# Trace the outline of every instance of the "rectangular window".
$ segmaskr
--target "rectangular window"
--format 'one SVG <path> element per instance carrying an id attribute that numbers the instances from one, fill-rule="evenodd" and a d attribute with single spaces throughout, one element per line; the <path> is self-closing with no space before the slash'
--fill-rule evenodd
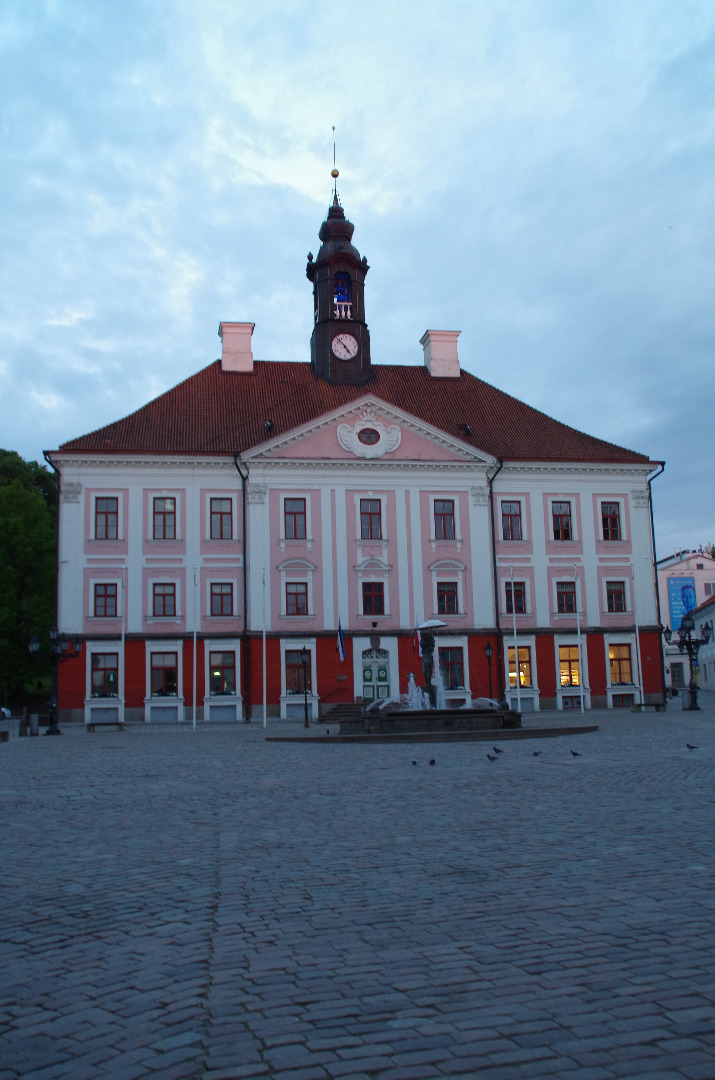
<path id="1" fill-rule="evenodd" d="M 608 612 L 626 612 L 626 606 L 625 581 L 606 581 L 607 603 L 607 608 Z"/>
<path id="2" fill-rule="evenodd" d="M 118 697 L 118 653 L 93 653 L 91 661 L 91 697 Z"/>
<path id="3" fill-rule="evenodd" d="M 153 539 L 174 540 L 176 536 L 176 498 L 162 498 L 153 499 Z"/>
<path id="4" fill-rule="evenodd" d="M 286 692 L 290 694 L 304 694 L 306 687 L 310 693 L 310 673 L 311 665 L 309 659 L 304 670 L 301 658 L 301 650 L 286 650 L 285 655 Z"/>
<path id="5" fill-rule="evenodd" d="M 502 511 L 502 535 L 504 540 L 522 540 L 521 512 L 521 504 L 517 501 L 502 501 L 501 505 Z"/>
<path id="6" fill-rule="evenodd" d="M 706 596 L 710 596 L 713 595 L 713 582 L 704 582 L 704 591 Z"/>
<path id="7" fill-rule="evenodd" d="M 360 499 L 360 508 L 361 539 L 382 539 L 381 524 L 381 503 L 379 499 Z"/>
<path id="8" fill-rule="evenodd" d="M 609 652 L 610 676 L 611 685 L 615 685 L 632 684 L 631 653 L 629 644 L 621 644 L 619 645 L 609 645 Z"/>
<path id="9" fill-rule="evenodd" d="M 233 588 L 231 583 L 211 583 L 211 616 L 233 616 Z"/>
<path id="10" fill-rule="evenodd" d="M 458 613 L 458 594 L 456 582 L 437 582 L 437 609 L 439 614 L 454 614 Z"/>
<path id="11" fill-rule="evenodd" d="M 362 586 L 363 604 L 363 615 L 380 615 L 384 614 L 384 584 L 381 582 L 364 582 Z"/>
<path id="12" fill-rule="evenodd" d="M 461 647 L 438 648 L 439 669 L 444 690 L 463 689 L 464 685 L 463 666 L 463 651 Z"/>
<path id="13" fill-rule="evenodd" d="M 306 502 L 305 498 L 286 498 L 284 501 L 284 513 L 285 539 L 306 539 Z"/>
<path id="14" fill-rule="evenodd" d="M 211 696 L 222 695 L 231 695 L 236 693 L 235 664 L 235 652 L 227 652 L 217 651 L 209 653 L 210 683 L 210 692 Z"/>
<path id="15" fill-rule="evenodd" d="M 108 618 L 117 616 L 117 585 L 114 583 L 96 583 L 94 586 L 94 613 L 95 617 L 104 617 Z"/>
<path id="16" fill-rule="evenodd" d="M 293 616 L 304 615 L 308 615 L 308 588 L 307 583 L 303 582 L 292 583 L 290 582 L 286 584 L 286 615 Z"/>
<path id="17" fill-rule="evenodd" d="M 434 503 L 434 513 L 435 539 L 440 540 L 451 540 L 455 538 L 455 527 L 454 500 L 436 499 Z"/>
<path id="18" fill-rule="evenodd" d="M 95 502 L 95 539 L 100 540 L 116 540 L 118 536 L 118 497 L 98 497 Z"/>
<path id="19" fill-rule="evenodd" d="M 570 502 L 553 502 L 552 507 L 553 535 L 555 541 L 567 541 L 572 539 L 571 518 L 571 506 Z"/>
<path id="20" fill-rule="evenodd" d="M 684 664 L 681 662 L 671 662 L 671 685 L 675 688 L 681 688 L 685 686 L 684 675 Z"/>
<path id="21" fill-rule="evenodd" d="M 603 536 L 603 541 L 617 541 L 621 539 L 620 516 L 620 510 L 618 502 L 602 502 L 601 509 Z"/>
<path id="22" fill-rule="evenodd" d="M 505 587 L 506 607 L 507 614 L 513 614 L 515 609 L 517 614 L 521 614 L 526 613 L 526 597 L 525 582 L 507 582 Z"/>
<path id="23" fill-rule="evenodd" d="M 557 582 L 557 613 L 576 613 L 576 593 L 575 582 Z"/>
<path id="24" fill-rule="evenodd" d="M 232 539 L 232 500 L 229 498 L 210 498 L 210 535 L 212 540 L 228 540 Z"/>
<path id="25" fill-rule="evenodd" d="M 176 587 L 174 583 L 167 584 L 163 583 L 155 583 L 153 586 L 153 615 L 156 617 L 172 617 L 176 615 Z"/>
<path id="26" fill-rule="evenodd" d="M 562 686 L 580 686 L 579 656 L 579 652 L 577 644 L 572 646 L 559 646 L 560 682 Z"/>
<path id="27" fill-rule="evenodd" d="M 177 675 L 178 669 L 176 652 L 162 653 L 151 653 L 151 696 L 178 696 L 178 680 Z"/>
<path id="28" fill-rule="evenodd" d="M 530 647 L 526 647 L 518 646 L 519 672 L 519 686 L 532 686 Z M 514 647 L 508 647 L 509 683 L 510 687 L 516 688 L 516 671 L 514 661 Z"/>

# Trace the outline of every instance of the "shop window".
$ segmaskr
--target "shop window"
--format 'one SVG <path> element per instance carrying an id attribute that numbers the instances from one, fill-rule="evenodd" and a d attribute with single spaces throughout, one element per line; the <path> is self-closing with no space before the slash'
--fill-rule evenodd
<path id="1" fill-rule="evenodd" d="M 438 655 L 439 669 L 444 690 L 464 689 L 464 682 L 463 651 L 461 647 L 453 647 L 451 648 L 438 648 Z"/>
<path id="2" fill-rule="evenodd" d="M 178 696 L 178 674 L 177 653 L 173 652 L 157 652 L 151 654 L 151 697 L 168 696 Z"/>
<path id="3" fill-rule="evenodd" d="M 567 646 L 559 646 L 559 654 L 560 680 L 561 686 L 576 686 L 580 685 L 580 675 L 579 652 L 577 644 Z"/>
<path id="4" fill-rule="evenodd" d="M 612 685 L 632 684 L 631 648 L 629 644 L 617 644 L 609 646 L 610 681 Z"/>
<path id="5" fill-rule="evenodd" d="M 531 657 L 530 647 L 518 646 L 519 675 L 519 683 L 520 687 L 527 686 L 532 686 Z M 509 684 L 511 688 L 516 688 L 516 679 L 515 656 L 514 647 L 508 647 Z"/>
<path id="6" fill-rule="evenodd" d="M 311 665 L 309 661 L 304 670 L 301 660 L 301 650 L 285 650 L 285 657 L 286 693 L 291 694 L 304 694 L 306 690 L 310 693 L 310 677 Z"/>

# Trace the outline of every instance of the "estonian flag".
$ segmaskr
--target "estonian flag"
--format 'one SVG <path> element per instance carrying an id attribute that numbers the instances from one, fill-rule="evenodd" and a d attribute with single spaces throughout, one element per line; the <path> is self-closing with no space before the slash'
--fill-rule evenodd
<path id="1" fill-rule="evenodd" d="M 415 637 L 413 641 L 413 650 L 416 648 L 420 657 L 423 655 L 422 650 L 420 634 L 416 628 L 415 633 Z"/>
<path id="2" fill-rule="evenodd" d="M 340 621 L 339 617 L 339 622 L 337 638 L 337 649 L 341 663 L 345 661 L 345 643 Z"/>

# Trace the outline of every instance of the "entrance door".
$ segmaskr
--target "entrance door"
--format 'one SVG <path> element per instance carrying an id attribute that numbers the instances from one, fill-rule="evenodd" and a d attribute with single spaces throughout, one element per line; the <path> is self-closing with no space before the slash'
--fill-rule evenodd
<path id="1" fill-rule="evenodd" d="M 363 691 L 362 695 L 365 702 L 372 702 L 378 700 L 385 700 L 390 697 L 389 678 L 389 655 L 386 649 L 369 649 L 362 652 L 362 673 Z"/>

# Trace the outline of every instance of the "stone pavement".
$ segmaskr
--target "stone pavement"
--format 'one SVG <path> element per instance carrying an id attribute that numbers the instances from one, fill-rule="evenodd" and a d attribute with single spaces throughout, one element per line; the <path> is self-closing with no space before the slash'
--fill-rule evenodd
<path id="1" fill-rule="evenodd" d="M 262 725 L 97 732 L 67 726 L 63 738 L 14 738 L 0 746 L 0 1080 L 180 1079 L 385 1080 L 478 1076 L 483 1080 L 534 1077 L 586 1079 L 684 1077 L 695 1080 L 715 1077 L 715 844 L 711 803 L 715 768 L 715 706 L 684 714 L 676 702 L 666 714 L 589 713 L 598 733 L 503 743 L 504 753 L 490 762 L 485 743 L 385 745 L 265 743 Z M 568 722 L 567 714 L 535 714 L 524 723 Z"/>

